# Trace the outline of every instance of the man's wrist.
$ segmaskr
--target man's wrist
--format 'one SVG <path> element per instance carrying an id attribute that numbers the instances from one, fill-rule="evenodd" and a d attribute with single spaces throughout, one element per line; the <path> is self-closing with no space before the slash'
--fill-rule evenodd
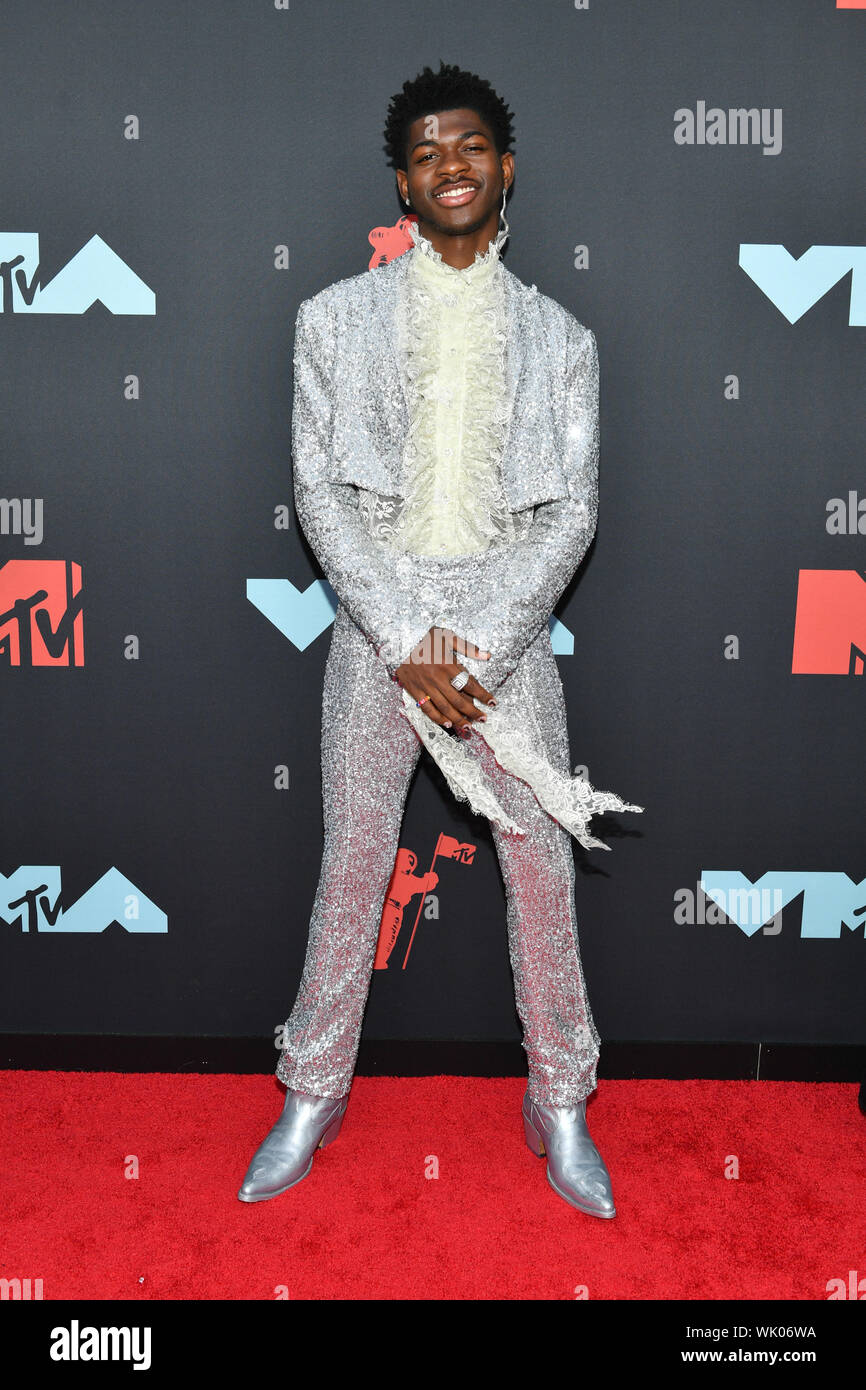
<path id="1" fill-rule="evenodd" d="M 395 630 L 377 649 L 378 654 L 384 662 L 392 678 L 396 680 L 396 672 L 399 667 L 411 659 L 416 646 L 420 643 L 430 630 L 429 625 L 422 628 L 406 628 Z"/>

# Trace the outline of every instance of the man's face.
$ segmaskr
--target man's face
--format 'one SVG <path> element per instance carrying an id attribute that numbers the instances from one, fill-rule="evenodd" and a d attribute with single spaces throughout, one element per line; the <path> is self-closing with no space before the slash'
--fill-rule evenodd
<path id="1" fill-rule="evenodd" d="M 406 170 L 396 170 L 401 196 L 410 200 L 412 210 L 420 219 L 445 235 L 458 236 L 474 233 L 494 216 L 497 220 L 504 186 L 509 186 L 513 175 L 513 156 L 509 153 L 498 156 L 491 129 L 477 111 L 467 108 L 457 108 L 420 117 L 410 125 L 407 139 Z"/>

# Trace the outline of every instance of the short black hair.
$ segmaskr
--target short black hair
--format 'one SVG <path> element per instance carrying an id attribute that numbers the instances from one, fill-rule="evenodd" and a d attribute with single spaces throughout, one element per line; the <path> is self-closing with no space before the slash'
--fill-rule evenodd
<path id="1" fill-rule="evenodd" d="M 396 169 L 406 167 L 408 130 L 413 121 L 424 115 L 459 108 L 469 108 L 478 112 L 490 127 L 498 155 L 507 152 L 513 142 L 513 113 L 487 80 L 453 65 L 446 65 L 440 58 L 440 68 L 437 74 L 427 65 L 416 78 L 404 83 L 401 91 L 393 96 L 389 105 L 384 133 L 387 163 Z"/>

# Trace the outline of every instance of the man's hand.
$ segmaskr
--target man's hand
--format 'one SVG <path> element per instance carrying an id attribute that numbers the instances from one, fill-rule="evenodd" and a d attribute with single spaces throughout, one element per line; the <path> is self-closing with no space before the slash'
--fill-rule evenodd
<path id="1" fill-rule="evenodd" d="M 473 696 L 495 707 L 495 698 L 471 674 L 462 691 L 455 690 L 450 681 L 464 668 L 456 661 L 456 653 L 488 661 L 491 654 L 458 636 L 449 629 L 433 626 L 395 672 L 395 678 L 416 702 L 428 695 L 421 708 L 434 722 L 444 727 L 455 727 L 461 734 L 475 719 L 486 720 L 486 715 L 473 704 Z"/>

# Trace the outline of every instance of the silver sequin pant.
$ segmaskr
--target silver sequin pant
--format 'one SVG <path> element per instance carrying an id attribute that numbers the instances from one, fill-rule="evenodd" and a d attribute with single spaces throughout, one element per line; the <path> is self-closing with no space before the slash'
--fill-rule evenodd
<path id="1" fill-rule="evenodd" d="M 423 745 L 400 710 L 401 689 L 341 604 L 336 613 L 323 690 L 322 761 L 324 847 L 300 988 L 284 1030 L 276 1074 L 290 1089 L 337 1098 L 350 1090 L 370 983 L 385 896 L 394 867 L 407 792 Z M 492 828 L 506 893 L 509 952 L 528 1068 L 530 1096 L 539 1103 L 571 1106 L 594 1091 L 600 1039 L 591 1016 L 580 959 L 574 897 L 574 862 L 570 834 L 542 809 L 527 785 L 499 767 L 483 737 L 473 732 L 464 745 L 484 761 L 503 808 L 528 832 L 522 837 Z M 570 755 L 562 684 L 546 625 L 496 695 L 499 706 L 511 700 L 534 729 L 551 764 L 570 773 Z"/>

